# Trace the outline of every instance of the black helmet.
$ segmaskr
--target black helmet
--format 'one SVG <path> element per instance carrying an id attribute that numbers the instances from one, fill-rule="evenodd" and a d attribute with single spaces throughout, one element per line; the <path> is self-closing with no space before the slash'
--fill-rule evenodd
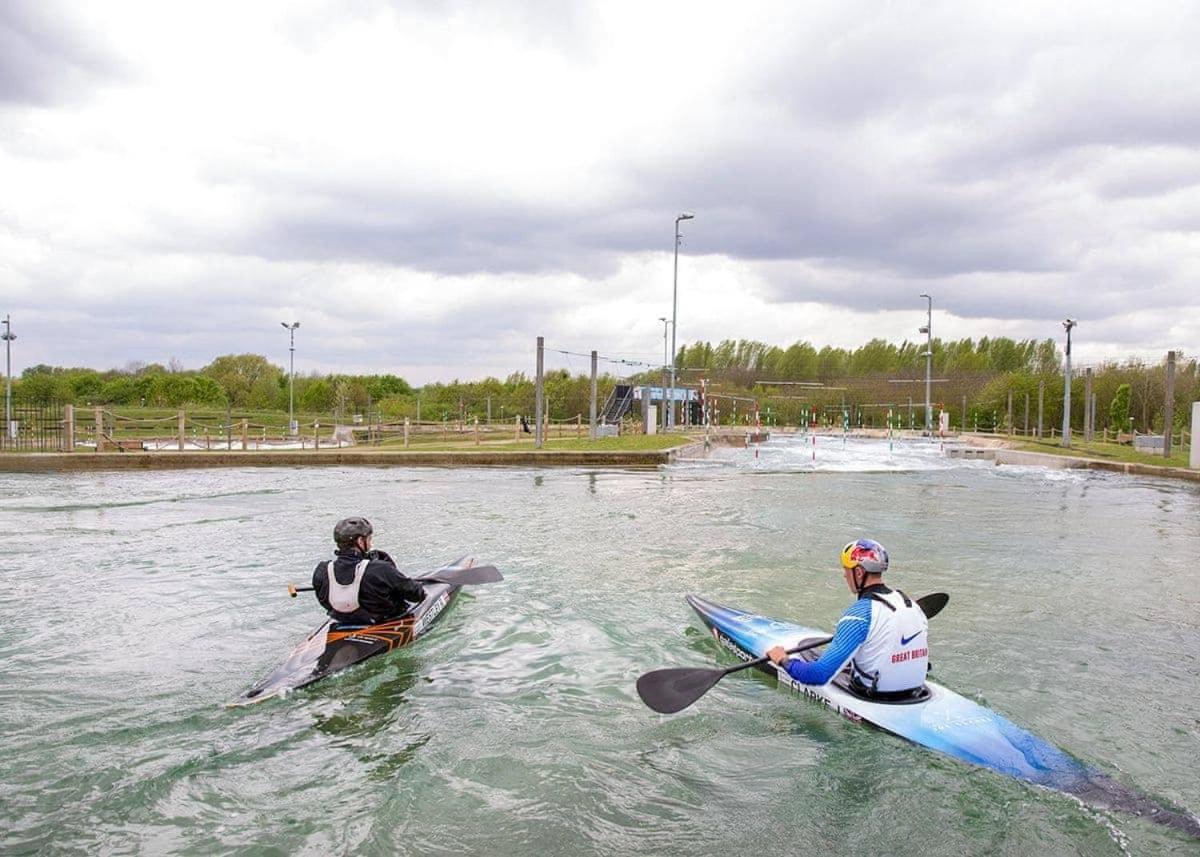
<path id="1" fill-rule="evenodd" d="M 374 531 L 369 521 L 361 517 L 348 517 L 338 522 L 334 529 L 334 540 L 338 547 L 344 548 L 353 546 L 358 537 L 370 537 Z"/>

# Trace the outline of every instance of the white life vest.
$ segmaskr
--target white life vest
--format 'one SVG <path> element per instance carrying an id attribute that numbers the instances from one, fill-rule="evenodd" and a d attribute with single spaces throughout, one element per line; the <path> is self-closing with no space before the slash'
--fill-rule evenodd
<path id="1" fill-rule="evenodd" d="M 334 571 L 334 561 L 329 562 L 327 566 L 328 588 L 328 598 L 331 608 L 335 611 L 345 614 L 353 613 L 360 609 L 358 596 L 362 578 L 370 560 L 364 559 L 356 564 L 354 579 L 350 584 L 344 585 L 338 583 Z"/>
<path id="2" fill-rule="evenodd" d="M 881 692 L 894 692 L 920 688 L 924 683 L 928 667 L 928 625 L 926 615 L 915 602 L 905 603 L 906 597 L 896 589 L 886 594 L 874 593 L 870 596 L 872 611 L 869 634 L 852 660 L 851 669 L 854 679 L 863 686 Z"/>

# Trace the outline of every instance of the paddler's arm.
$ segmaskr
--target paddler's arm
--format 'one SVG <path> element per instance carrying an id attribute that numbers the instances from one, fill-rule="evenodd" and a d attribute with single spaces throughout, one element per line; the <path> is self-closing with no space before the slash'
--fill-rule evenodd
<path id="1" fill-rule="evenodd" d="M 323 608 L 330 612 L 331 608 L 328 599 L 328 591 L 327 562 L 319 562 L 314 570 L 311 583 L 313 588 L 314 595 Z"/>
<path id="2" fill-rule="evenodd" d="M 385 577 L 387 587 L 397 608 L 405 609 L 405 602 L 412 603 L 417 603 L 424 600 L 425 592 L 422 584 L 404 575 L 393 563 L 387 562 Z"/>
<path id="3" fill-rule="evenodd" d="M 799 683 L 810 685 L 825 685 L 841 671 L 866 639 L 870 627 L 871 603 L 868 599 L 860 599 L 845 612 L 837 624 L 833 638 L 820 658 L 812 663 L 799 658 L 789 659 L 783 646 L 777 646 L 766 652 L 772 661 L 786 668 L 789 675 Z"/>

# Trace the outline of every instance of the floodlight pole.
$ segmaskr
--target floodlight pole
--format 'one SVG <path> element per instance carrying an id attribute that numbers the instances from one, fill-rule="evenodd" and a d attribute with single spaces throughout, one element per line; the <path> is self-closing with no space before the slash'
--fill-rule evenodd
<path id="1" fill-rule="evenodd" d="M 693 219 L 694 215 L 687 213 L 681 213 L 675 219 L 674 275 L 673 280 L 673 293 L 671 327 L 670 380 L 672 395 L 675 385 L 675 364 L 677 321 L 677 293 L 678 271 L 678 251 L 681 239 L 679 225 L 681 221 Z M 669 427 L 674 427 L 674 420 L 673 405 L 663 402 L 667 406 L 668 420 L 665 424 Z M 666 397 L 666 391 L 664 391 L 664 400 Z"/>
<path id="2" fill-rule="evenodd" d="M 290 343 L 289 348 L 290 355 L 289 372 L 289 433 L 293 435 L 297 433 L 297 426 L 294 417 L 294 337 L 295 330 L 301 325 L 298 321 L 290 324 L 286 322 L 280 322 L 284 328 L 289 330 Z"/>
<path id="3" fill-rule="evenodd" d="M 1068 318 L 1062 322 L 1067 337 L 1065 354 L 1064 391 L 1063 422 L 1061 446 L 1069 449 L 1071 440 L 1070 412 L 1071 398 L 1071 330 L 1077 325 L 1076 321 Z"/>

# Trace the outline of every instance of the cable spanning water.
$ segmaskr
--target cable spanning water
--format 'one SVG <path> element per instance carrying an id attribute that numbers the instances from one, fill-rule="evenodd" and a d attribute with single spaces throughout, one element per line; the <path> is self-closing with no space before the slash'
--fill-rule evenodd
<path id="1" fill-rule="evenodd" d="M 1107 827 L 1070 799 L 958 764 L 849 723 L 752 675 L 731 676 L 683 715 L 659 718 L 633 693 L 635 676 L 651 667 L 729 663 L 681 600 L 690 591 L 758 612 L 828 627 L 846 604 L 835 555 L 848 538 L 870 534 L 890 547 L 895 581 L 914 594 L 947 590 L 952 602 L 931 626 L 931 653 L 938 679 L 1153 797 L 1197 812 L 1200 792 L 1192 761 L 1200 747 L 1200 596 L 1187 584 L 1200 551 L 1200 493 L 1192 486 L 946 461 L 926 443 L 891 450 L 855 440 L 825 460 L 818 439 L 818 479 L 802 473 L 803 441 L 776 441 L 759 450 L 721 450 L 715 467 L 678 466 L 651 472 L 492 470 L 278 469 L 77 475 L 0 475 L 0 735 L 0 849 L 7 853 L 246 853 L 745 854 L 1121 853 Z M 468 552 L 502 568 L 506 582 L 466 593 L 422 642 L 289 697 L 240 711 L 223 708 L 321 621 L 315 602 L 288 599 L 283 584 L 303 580 L 328 552 L 331 524 L 350 512 L 372 517 L 382 546 L 416 573 Z M 1195 847 L 1167 830 L 1117 815 L 1106 817 L 1136 854 Z"/>

